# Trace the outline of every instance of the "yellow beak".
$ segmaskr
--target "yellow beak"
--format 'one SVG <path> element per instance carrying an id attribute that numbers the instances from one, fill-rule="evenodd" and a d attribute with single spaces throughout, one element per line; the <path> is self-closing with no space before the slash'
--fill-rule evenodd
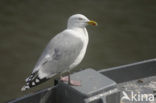
<path id="1" fill-rule="evenodd" d="M 96 22 L 92 20 L 88 21 L 90 22 L 86 22 L 90 25 L 97 26 L 98 25 L 97 22 Z"/>

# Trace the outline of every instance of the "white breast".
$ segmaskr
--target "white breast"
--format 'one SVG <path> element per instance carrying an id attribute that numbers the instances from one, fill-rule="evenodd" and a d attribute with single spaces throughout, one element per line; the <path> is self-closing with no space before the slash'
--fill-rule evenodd
<path id="1" fill-rule="evenodd" d="M 82 39 L 83 45 L 83 47 L 79 54 L 75 60 L 69 67 L 71 69 L 72 69 L 76 66 L 81 62 L 85 55 L 88 43 L 89 39 L 88 37 L 88 33 L 86 29 L 86 28 L 82 29 L 81 30 L 81 31 L 79 35 L 77 36 Z"/>

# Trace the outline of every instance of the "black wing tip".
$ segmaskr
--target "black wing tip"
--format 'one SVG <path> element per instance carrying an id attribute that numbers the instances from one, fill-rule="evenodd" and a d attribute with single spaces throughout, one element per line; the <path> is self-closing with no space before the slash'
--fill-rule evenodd
<path id="1" fill-rule="evenodd" d="M 41 78 L 38 76 L 38 72 L 36 72 L 32 73 L 26 80 L 25 79 L 26 85 L 24 85 L 21 89 L 21 91 L 24 91 L 31 88 L 36 86 L 48 80 L 48 78 L 44 77 L 46 78 Z"/>
<path id="2" fill-rule="evenodd" d="M 48 80 L 47 78 L 41 78 L 43 79 L 38 78 L 38 75 L 37 77 L 26 82 L 26 86 L 25 84 L 21 89 L 21 91 L 25 91 L 40 84 Z"/>
<path id="3" fill-rule="evenodd" d="M 30 88 L 28 85 L 24 85 L 21 89 L 22 93 L 23 92 Z"/>

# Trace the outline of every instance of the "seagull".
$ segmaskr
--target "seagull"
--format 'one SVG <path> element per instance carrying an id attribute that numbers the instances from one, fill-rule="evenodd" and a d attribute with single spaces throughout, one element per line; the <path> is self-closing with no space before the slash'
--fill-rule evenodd
<path id="1" fill-rule="evenodd" d="M 91 20 L 90 20 L 85 16 L 81 14 L 75 14 L 71 16 L 70 16 L 67 22 L 67 28 L 61 32 L 56 35 L 56 36 L 52 38 L 44 50 L 41 56 L 35 66 L 31 74 L 28 78 L 25 79 L 26 84 L 21 88 L 21 91 L 24 91 L 42 83 L 46 81 L 51 78 L 60 73 L 68 72 L 68 76 L 59 78 L 64 82 L 68 82 L 68 84 L 75 85 L 80 85 L 80 83 L 76 81 L 70 80 L 70 70 L 76 67 L 81 62 L 85 55 L 89 39 L 87 29 L 86 31 L 86 26 L 89 25 L 91 25 L 96 26 L 97 24 L 95 21 Z"/>

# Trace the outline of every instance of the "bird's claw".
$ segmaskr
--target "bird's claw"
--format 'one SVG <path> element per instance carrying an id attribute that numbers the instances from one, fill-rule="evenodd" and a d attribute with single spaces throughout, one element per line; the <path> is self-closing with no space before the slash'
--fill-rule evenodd
<path id="1" fill-rule="evenodd" d="M 60 80 L 64 82 L 68 82 L 70 85 L 75 86 L 80 86 L 80 84 L 81 86 L 80 81 L 70 80 L 70 82 L 68 76 L 64 76 L 66 77 L 61 77 Z"/>

